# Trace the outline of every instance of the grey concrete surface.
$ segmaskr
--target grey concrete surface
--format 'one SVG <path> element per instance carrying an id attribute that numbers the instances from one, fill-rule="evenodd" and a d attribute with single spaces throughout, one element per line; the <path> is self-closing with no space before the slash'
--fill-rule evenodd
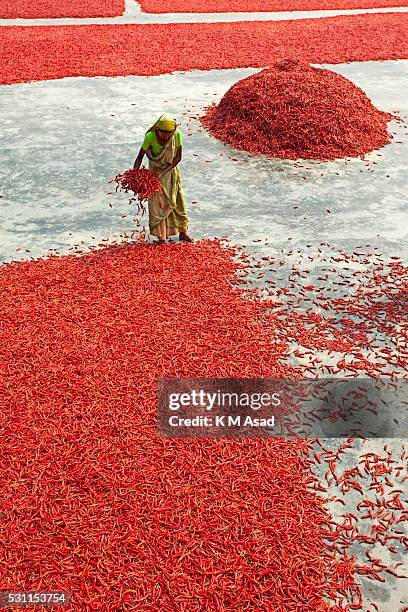
<path id="1" fill-rule="evenodd" d="M 17 248 L 30 248 L 33 257 L 45 254 L 49 248 L 65 249 L 77 241 L 98 242 L 103 238 L 116 237 L 134 227 L 127 197 L 122 194 L 106 195 L 113 190 L 108 180 L 132 165 L 145 131 L 162 112 L 168 112 L 179 119 L 184 137 L 184 154 L 181 168 L 192 232 L 198 237 L 228 235 L 233 241 L 249 244 L 254 239 L 263 239 L 265 254 L 276 254 L 284 247 L 325 240 L 349 249 L 362 240 L 381 248 L 386 256 L 408 255 L 405 169 L 408 161 L 407 129 L 393 120 L 389 129 L 397 134 L 391 144 L 361 160 L 326 162 L 296 162 L 252 157 L 232 149 L 207 134 L 196 117 L 212 102 L 217 102 L 234 82 L 257 71 L 253 69 L 182 72 L 155 77 L 77 78 L 2 86 L 0 95 L 3 112 L 0 145 L 3 161 L 0 171 L 0 261 L 24 256 Z M 353 63 L 331 67 L 363 88 L 376 106 L 384 110 L 408 115 L 408 104 L 405 92 L 408 79 L 408 61 Z"/>

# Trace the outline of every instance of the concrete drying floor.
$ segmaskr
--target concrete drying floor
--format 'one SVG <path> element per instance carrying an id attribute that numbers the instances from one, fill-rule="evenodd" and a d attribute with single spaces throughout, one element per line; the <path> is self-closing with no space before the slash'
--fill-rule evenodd
<path id="1" fill-rule="evenodd" d="M 102 238 L 116 237 L 134 227 L 127 196 L 107 193 L 113 190 L 108 180 L 132 165 L 146 130 L 163 111 L 179 118 L 184 136 L 184 153 L 181 168 L 192 232 L 197 237 L 226 235 L 234 242 L 248 244 L 254 239 L 263 239 L 270 244 L 263 247 L 272 254 L 287 246 L 290 237 L 292 246 L 324 240 L 348 250 L 363 240 L 380 248 L 387 256 L 408 254 L 408 225 L 405 202 L 405 170 L 408 160 L 407 129 L 393 120 L 389 129 L 397 133 L 392 144 L 370 154 L 366 161 L 358 160 L 330 162 L 296 162 L 249 157 L 246 153 L 235 151 L 208 135 L 195 117 L 210 103 L 217 102 L 233 83 L 257 71 L 252 69 L 198 71 L 153 77 L 77 78 L 2 86 L 2 130 L 0 145 L 4 161 L 0 171 L 0 262 L 24 256 L 17 248 L 29 248 L 33 257 L 45 255 L 49 248 L 64 249 L 77 242 L 98 243 Z M 339 72 L 361 87 L 379 109 L 408 115 L 408 100 L 405 94 L 408 78 L 408 61 L 354 63 L 327 67 Z"/>

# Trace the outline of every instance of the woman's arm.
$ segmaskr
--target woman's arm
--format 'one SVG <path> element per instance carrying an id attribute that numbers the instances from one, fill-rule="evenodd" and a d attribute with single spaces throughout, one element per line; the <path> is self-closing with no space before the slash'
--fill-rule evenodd
<path id="1" fill-rule="evenodd" d="M 141 164 L 144 156 L 146 152 L 143 148 L 141 148 L 135 161 L 134 164 L 133 168 L 137 170 L 140 169 Z"/>
<path id="2" fill-rule="evenodd" d="M 164 176 L 170 172 L 175 167 L 179 164 L 182 158 L 182 146 L 178 146 L 180 147 L 177 147 L 176 155 L 174 158 L 172 163 L 167 166 L 165 170 L 158 174 L 159 179 L 163 178 Z"/>

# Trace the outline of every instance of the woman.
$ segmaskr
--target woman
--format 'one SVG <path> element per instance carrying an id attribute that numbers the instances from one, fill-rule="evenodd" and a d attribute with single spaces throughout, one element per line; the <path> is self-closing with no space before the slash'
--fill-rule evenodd
<path id="1" fill-rule="evenodd" d="M 162 192 L 150 197 L 148 201 L 150 233 L 158 238 L 157 243 L 164 243 L 169 236 L 179 234 L 179 240 L 187 242 L 193 242 L 192 238 L 187 234 L 188 226 L 188 218 L 185 210 L 184 197 L 178 165 L 182 156 L 182 137 L 175 120 L 166 115 L 162 115 L 150 129 L 146 132 L 144 141 L 134 164 L 134 169 L 139 169 L 145 153 L 149 160 L 149 169 L 156 171 L 162 186 Z"/>

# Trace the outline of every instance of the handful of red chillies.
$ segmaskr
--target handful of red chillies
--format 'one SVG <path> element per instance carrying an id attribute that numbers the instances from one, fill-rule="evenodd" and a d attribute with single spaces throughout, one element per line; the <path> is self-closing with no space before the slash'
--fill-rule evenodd
<path id="1" fill-rule="evenodd" d="M 131 169 L 117 175 L 114 180 L 117 184 L 116 191 L 120 189 L 126 193 L 131 192 L 135 195 L 140 204 L 147 201 L 149 197 L 162 191 L 161 184 L 157 174 L 150 170 L 145 168 L 139 169 Z"/>

